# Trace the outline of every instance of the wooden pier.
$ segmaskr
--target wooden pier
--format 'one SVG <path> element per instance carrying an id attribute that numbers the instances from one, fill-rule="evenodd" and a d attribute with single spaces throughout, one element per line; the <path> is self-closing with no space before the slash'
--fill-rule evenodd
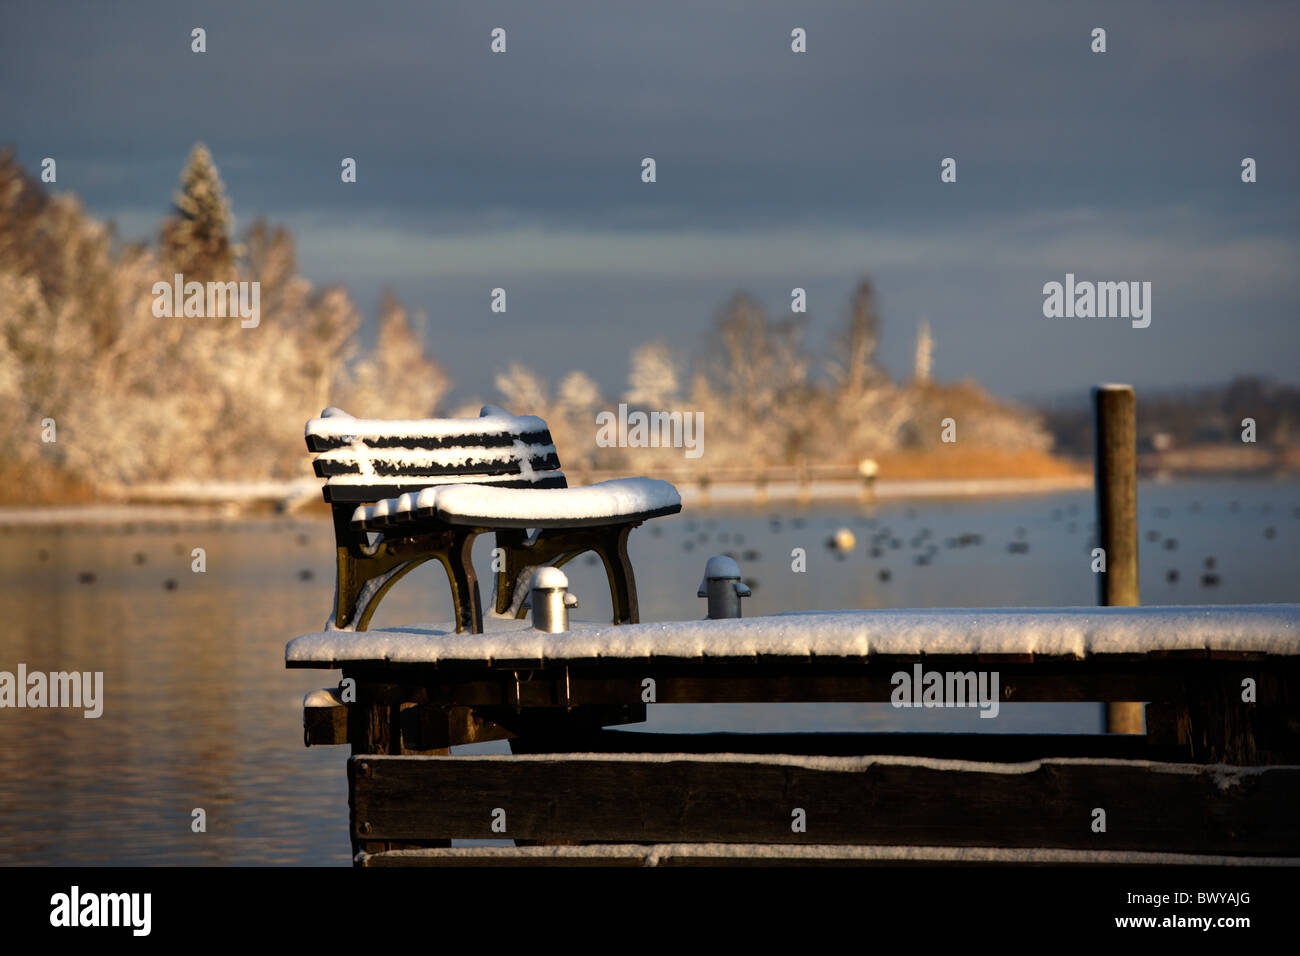
<path id="1" fill-rule="evenodd" d="M 289 643 L 287 666 L 339 669 L 356 690 L 351 704 L 332 688 L 307 701 L 306 742 L 347 745 L 352 839 L 358 865 L 527 863 L 911 862 L 1300 863 L 1300 606 L 1210 607 L 839 612 L 664 624 L 576 625 L 566 634 L 541 634 L 523 621 L 493 619 L 484 635 L 456 634 L 450 627 L 307 635 Z M 892 701 L 899 675 L 919 665 L 927 672 L 995 673 L 1001 701 L 1146 701 L 1146 734 L 654 734 L 612 729 L 644 719 L 647 703 Z M 509 738 L 512 755 L 451 755 L 450 746 Z M 516 841 L 517 847 L 449 847 L 452 839 Z"/>

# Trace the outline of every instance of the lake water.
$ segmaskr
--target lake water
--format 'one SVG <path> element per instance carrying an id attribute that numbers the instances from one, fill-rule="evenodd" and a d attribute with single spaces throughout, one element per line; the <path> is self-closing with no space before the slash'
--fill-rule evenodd
<path id="1" fill-rule="evenodd" d="M 282 664 L 285 640 L 322 627 L 332 598 L 332 532 L 327 518 L 241 520 L 224 526 L 109 526 L 86 529 L 0 529 L 0 671 L 104 671 L 104 712 L 97 720 L 69 710 L 0 709 L 0 863 L 123 864 L 348 864 L 345 747 L 302 747 L 301 702 L 304 692 L 336 682 L 337 671 L 287 671 Z M 695 596 L 708 555 L 730 551 L 756 584 L 746 616 L 802 609 L 1093 605 L 1097 587 L 1090 569 L 1091 495 L 1071 493 L 1017 499 L 703 510 L 651 522 L 631 535 L 643 620 L 701 618 L 705 603 Z M 1145 604 L 1296 602 L 1300 562 L 1300 482 L 1289 480 L 1144 482 L 1140 490 L 1141 592 Z M 1099 705 L 1005 705 L 997 721 L 979 721 L 974 711 L 897 711 L 884 704 L 749 706 L 651 706 L 648 723 L 628 728 L 666 731 L 933 730 L 1099 732 Z M 385 599 L 371 627 L 449 618 L 445 579 L 435 564 L 412 573 Z M 568 573 L 584 619 L 607 619 L 610 608 L 600 565 L 579 559 Z M 857 545 L 840 555 L 825 544 L 840 527 L 853 532 Z M 488 582 L 489 537 L 475 550 L 480 578 Z M 191 549 L 206 549 L 206 572 L 191 571 Z M 807 572 L 790 570 L 794 548 L 806 549 Z M 193 809 L 206 810 L 207 832 L 191 832 Z M 502 752 L 501 743 L 475 749 Z"/>

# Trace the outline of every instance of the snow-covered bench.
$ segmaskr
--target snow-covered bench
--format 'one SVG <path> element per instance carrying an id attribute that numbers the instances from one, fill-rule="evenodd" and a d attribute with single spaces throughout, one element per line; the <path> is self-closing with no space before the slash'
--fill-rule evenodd
<path id="1" fill-rule="evenodd" d="M 423 561 L 439 559 L 449 577 L 458 631 L 482 632 L 482 613 L 471 555 L 474 538 L 490 530 L 501 550 L 495 577 L 495 611 L 500 614 L 521 614 L 527 580 L 536 566 L 560 565 L 589 550 L 602 559 L 609 579 L 615 624 L 638 621 L 635 579 L 625 546 L 630 530 L 649 518 L 680 512 L 680 496 L 670 483 L 644 478 L 621 479 L 584 487 L 569 488 L 546 423 L 536 416 L 516 416 L 494 406 L 485 406 L 478 418 L 406 420 L 357 419 L 333 407 L 307 423 L 306 438 L 317 475 L 325 479 L 324 495 L 334 511 L 338 575 L 332 628 L 364 631 L 381 597 L 403 575 Z"/>

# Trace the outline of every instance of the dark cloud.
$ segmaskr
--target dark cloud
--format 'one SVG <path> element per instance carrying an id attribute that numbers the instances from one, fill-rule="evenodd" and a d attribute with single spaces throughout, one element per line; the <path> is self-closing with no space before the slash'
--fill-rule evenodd
<path id="1" fill-rule="evenodd" d="M 512 338 L 551 376 L 579 364 L 611 385 L 622 373 L 626 349 L 652 329 L 694 347 L 717 305 L 742 284 L 780 310 L 793 284 L 809 287 L 819 335 L 840 314 L 856 276 L 873 274 L 887 306 L 885 357 L 902 369 L 916 317 L 927 314 L 937 334 L 940 376 L 977 376 L 1010 393 L 1081 387 L 1098 377 L 1168 385 L 1256 370 L 1296 379 L 1294 263 L 1300 193 L 1293 105 L 1297 76 L 1293 45 L 1300 14 L 1293 3 L 935 3 L 370 4 L 326 3 L 42 3 L 7 9 L 0 41 L 0 127 L 31 168 L 46 154 L 59 158 L 59 185 L 137 234 L 164 212 L 188 147 L 198 139 L 212 146 L 242 223 L 260 214 L 297 226 L 304 268 L 315 281 L 348 283 L 368 307 L 384 283 L 424 309 L 466 392 L 499 361 L 486 355 L 487 288 L 512 286 Z M 1125 333 L 1096 324 L 1054 325 L 1040 316 L 1042 282 L 1102 270 L 1099 277 L 1151 279 L 1155 284 L 1153 328 Z M 1259 158 L 1261 183 L 1245 187 L 1235 172 L 1243 155 Z M 345 188 L 337 177 L 340 157 L 357 157 L 361 182 Z M 1092 55 L 1087 38 L 1095 25 L 1108 29 L 1108 53 Z M 958 184 L 938 183 L 939 159 L 958 158 Z M 789 53 L 791 27 L 807 28 L 810 53 Z M 489 30 L 508 30 L 509 53 L 489 55 Z M 640 184 L 639 160 L 656 157 L 660 182 Z M 207 29 L 208 53 L 189 52 L 191 27 Z"/>

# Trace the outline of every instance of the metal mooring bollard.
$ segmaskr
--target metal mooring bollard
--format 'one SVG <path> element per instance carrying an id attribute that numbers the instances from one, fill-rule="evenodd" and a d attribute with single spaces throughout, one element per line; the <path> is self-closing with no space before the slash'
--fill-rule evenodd
<path id="1" fill-rule="evenodd" d="M 535 629 L 549 633 L 561 633 L 568 630 L 568 609 L 578 607 L 577 596 L 567 592 L 568 582 L 567 577 L 559 568 L 547 566 L 538 569 L 534 575 L 531 586 L 532 625 Z"/>
<path id="2" fill-rule="evenodd" d="M 742 618 L 741 598 L 751 596 L 751 591 L 741 580 L 740 568 L 735 560 L 724 555 L 716 555 L 708 559 L 697 597 L 708 599 L 707 619 Z"/>

